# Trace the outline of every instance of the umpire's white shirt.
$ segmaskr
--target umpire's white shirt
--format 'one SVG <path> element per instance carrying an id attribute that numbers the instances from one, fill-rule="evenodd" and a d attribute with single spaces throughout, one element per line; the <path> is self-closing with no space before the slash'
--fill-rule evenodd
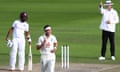
<path id="1" fill-rule="evenodd" d="M 115 25 L 119 22 L 119 19 L 117 11 L 112 8 L 111 10 L 105 9 L 102 7 L 100 9 L 101 14 L 103 15 L 102 20 L 100 25 L 100 29 L 103 30 L 111 32 L 115 32 L 115 27 L 116 29 Z M 111 24 L 107 24 L 106 21 L 108 21 L 109 20 Z"/>
<path id="2" fill-rule="evenodd" d="M 42 55 L 47 54 L 47 55 L 49 54 L 53 54 L 55 53 L 51 53 L 51 49 L 52 51 L 54 47 L 54 43 L 57 43 L 56 37 L 53 35 L 49 35 L 51 36 L 47 38 L 45 35 L 43 35 L 39 37 L 37 45 L 41 45 L 43 43 L 44 39 L 46 39 L 46 43 L 44 45 L 40 50 L 40 52 Z"/>
<path id="3" fill-rule="evenodd" d="M 29 31 L 29 26 L 27 22 L 22 22 L 19 20 L 15 20 L 12 26 L 13 28 L 14 26 L 13 37 L 14 38 L 25 38 L 24 33 L 25 31 Z"/>

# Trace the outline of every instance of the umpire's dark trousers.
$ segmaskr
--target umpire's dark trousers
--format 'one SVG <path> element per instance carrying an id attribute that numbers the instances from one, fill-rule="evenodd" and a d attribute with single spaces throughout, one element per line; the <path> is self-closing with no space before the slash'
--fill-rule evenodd
<path id="1" fill-rule="evenodd" d="M 110 42 L 110 48 L 111 56 L 115 56 L 115 43 L 114 38 L 115 32 L 111 32 L 105 31 L 103 29 L 102 34 L 102 43 L 101 56 L 105 57 L 106 49 L 108 39 Z"/>

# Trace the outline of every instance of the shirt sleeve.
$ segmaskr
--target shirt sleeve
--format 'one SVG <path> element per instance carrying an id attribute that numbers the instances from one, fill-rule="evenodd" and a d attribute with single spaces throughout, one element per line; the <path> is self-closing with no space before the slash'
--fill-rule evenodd
<path id="1" fill-rule="evenodd" d="M 110 18 L 111 24 L 117 24 L 119 22 L 119 18 L 118 14 L 116 10 L 113 10 L 111 13 L 111 20 Z"/>
<path id="2" fill-rule="evenodd" d="M 29 32 L 27 31 L 29 31 L 29 24 L 27 22 L 25 26 L 25 31 Z"/>
<path id="3" fill-rule="evenodd" d="M 54 37 L 54 43 L 57 43 L 57 40 L 55 36 Z"/>
<path id="4" fill-rule="evenodd" d="M 103 6 L 100 8 L 99 9 L 101 14 L 104 14 L 105 10 L 103 7 Z"/>
<path id="5" fill-rule="evenodd" d="M 41 37 L 39 37 L 37 43 L 37 45 L 41 45 L 43 40 L 43 38 Z"/>
<path id="6" fill-rule="evenodd" d="M 119 17 L 117 11 L 115 11 L 114 20 L 115 25 L 116 24 L 119 23 Z"/>
<path id="7" fill-rule="evenodd" d="M 14 21 L 12 25 L 12 27 L 15 27 L 16 23 L 16 21 Z"/>

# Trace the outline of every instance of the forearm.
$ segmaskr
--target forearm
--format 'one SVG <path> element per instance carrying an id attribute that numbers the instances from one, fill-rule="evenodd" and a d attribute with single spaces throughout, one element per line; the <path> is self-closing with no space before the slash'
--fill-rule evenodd
<path id="1" fill-rule="evenodd" d="M 38 50 L 42 48 L 44 46 L 43 42 L 41 45 L 36 45 L 36 49 Z"/>
<path id="2" fill-rule="evenodd" d="M 42 47 L 40 45 L 36 45 L 36 49 L 38 50 Z"/>
<path id="3" fill-rule="evenodd" d="M 13 28 L 10 28 L 6 36 L 5 40 L 9 40 L 8 39 L 10 35 L 13 31 Z"/>
<path id="4" fill-rule="evenodd" d="M 41 49 L 44 45 L 45 44 L 45 40 L 44 42 L 41 43 L 43 44 L 39 44 L 39 42 L 36 46 L 37 50 Z"/>
<path id="5" fill-rule="evenodd" d="M 54 48 L 56 49 L 58 45 L 58 43 L 54 43 Z"/>
<path id="6" fill-rule="evenodd" d="M 55 53 L 57 49 L 58 43 L 54 43 L 54 47 L 52 51 L 50 52 Z"/>
<path id="7" fill-rule="evenodd" d="M 30 32 L 27 32 L 26 30 L 25 35 L 27 39 L 30 38 Z"/>
<path id="8" fill-rule="evenodd" d="M 25 32 L 26 37 L 28 42 L 31 43 L 32 42 L 30 34 L 30 32 Z"/>

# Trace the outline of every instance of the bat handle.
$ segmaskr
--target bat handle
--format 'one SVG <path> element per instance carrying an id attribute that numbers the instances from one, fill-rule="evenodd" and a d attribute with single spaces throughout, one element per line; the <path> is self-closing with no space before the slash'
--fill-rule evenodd
<path id="1" fill-rule="evenodd" d="M 30 43 L 29 48 L 29 54 L 32 54 L 31 45 Z"/>

